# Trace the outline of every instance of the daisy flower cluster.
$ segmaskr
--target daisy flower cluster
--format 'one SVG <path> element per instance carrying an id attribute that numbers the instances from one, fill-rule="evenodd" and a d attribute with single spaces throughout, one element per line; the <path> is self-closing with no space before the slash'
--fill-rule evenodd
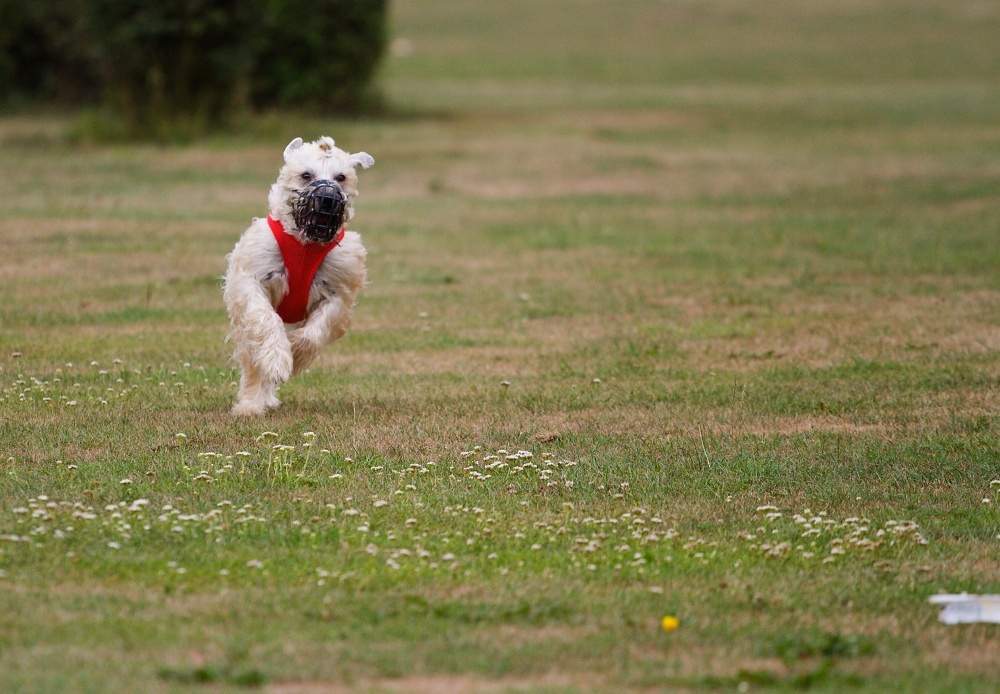
<path id="1" fill-rule="evenodd" d="M 757 507 L 753 527 L 732 537 L 722 530 L 694 534 L 678 530 L 667 507 L 649 508 L 625 480 L 608 479 L 603 471 L 547 451 L 475 446 L 436 461 L 396 463 L 381 459 L 359 461 L 317 446 L 317 434 L 304 431 L 295 443 L 285 443 L 277 432 L 262 432 L 249 447 L 230 454 L 191 450 L 187 434 L 178 433 L 157 474 L 179 473 L 165 496 L 162 479 L 147 481 L 137 474 L 113 482 L 102 491 L 125 500 L 102 504 L 37 495 L 0 514 L 0 564 L 7 564 L 17 553 L 40 551 L 52 556 L 103 553 L 113 556 L 126 553 L 150 562 L 152 546 L 176 563 L 166 569 L 176 575 L 188 572 L 177 562 L 182 548 L 221 544 L 236 549 L 253 546 L 253 538 L 276 541 L 284 548 L 314 548 L 331 560 L 308 575 L 321 584 L 365 573 L 402 576 L 431 572 L 475 575 L 482 572 L 556 571 L 617 576 L 639 580 L 667 575 L 678 568 L 744 560 L 748 551 L 764 560 L 795 557 L 829 564 L 848 553 L 860 556 L 927 544 L 918 526 L 913 521 L 893 520 L 877 523 L 861 517 L 835 518 L 823 511 L 786 512 L 774 506 Z M 223 567 L 226 572 L 257 571 L 268 574 L 274 554 Z M 263 488 L 281 486 L 280 498 L 257 499 Z"/>
<path id="2" fill-rule="evenodd" d="M 795 555 L 807 560 L 815 559 L 825 563 L 833 563 L 838 556 L 853 552 L 874 552 L 889 548 L 904 548 L 928 543 L 916 522 L 909 520 L 888 520 L 880 524 L 868 519 L 854 516 L 841 519 L 831 518 L 826 511 L 814 512 L 808 508 L 799 513 L 787 513 L 772 505 L 763 505 L 755 509 L 762 524 L 750 531 L 740 532 L 740 538 L 749 544 L 750 549 L 757 551 L 770 558 L 779 558 Z"/>
<path id="3" fill-rule="evenodd" d="M 120 549 L 123 545 L 153 534 L 189 537 L 217 537 L 217 542 L 222 542 L 222 535 L 249 523 L 264 523 L 268 520 L 264 516 L 255 514 L 252 503 L 236 507 L 232 502 L 225 500 L 202 512 L 186 512 L 173 504 L 153 505 L 147 497 L 97 507 L 78 501 L 54 500 L 45 495 L 28 498 L 26 505 L 14 507 L 10 512 L 13 517 L 12 531 L 0 535 L 0 541 L 27 543 L 33 547 L 41 547 L 49 540 L 66 540 L 79 537 L 83 542 L 98 541 L 114 549 Z"/>
<path id="4" fill-rule="evenodd" d="M 188 399 L 192 385 L 231 380 L 231 372 L 224 370 L 209 370 L 202 366 L 194 366 L 189 362 L 182 362 L 177 368 L 152 371 L 128 368 L 121 359 L 115 358 L 108 364 L 95 360 L 82 363 L 67 362 L 48 376 L 42 377 L 18 373 L 12 381 L 0 388 L 0 402 L 32 407 L 101 408 L 141 397 L 145 400 L 154 399 L 172 401 L 178 397 Z"/>
<path id="5" fill-rule="evenodd" d="M 526 450 L 510 451 L 504 448 L 499 449 L 494 452 L 484 452 L 481 446 L 476 446 L 470 450 L 462 451 L 459 456 L 466 463 L 462 468 L 462 472 L 475 481 L 486 483 L 492 480 L 512 481 L 517 477 L 536 477 L 547 489 L 560 488 L 571 490 L 575 482 L 567 476 L 567 471 L 577 465 L 576 461 L 566 460 L 557 460 L 552 452 L 542 453 L 540 462 L 536 462 L 534 453 Z"/>

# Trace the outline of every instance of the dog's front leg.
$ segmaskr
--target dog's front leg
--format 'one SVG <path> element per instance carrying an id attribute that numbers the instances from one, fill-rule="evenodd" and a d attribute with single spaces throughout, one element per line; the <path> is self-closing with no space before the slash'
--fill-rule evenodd
<path id="1" fill-rule="evenodd" d="M 318 306 L 308 318 L 303 326 L 292 333 L 291 340 L 294 361 L 293 372 L 297 374 L 306 368 L 314 359 L 323 346 L 340 338 L 347 332 L 350 320 L 350 309 L 340 296 L 333 296 Z"/>
<path id="2" fill-rule="evenodd" d="M 292 352 L 283 322 L 272 307 L 270 300 L 262 285 L 252 275 L 232 267 L 225 280 L 224 298 L 232 326 L 232 336 L 236 344 L 235 355 L 242 369 L 239 395 L 232 412 L 237 415 L 258 414 L 279 404 L 275 394 L 276 387 L 290 377 L 293 364 Z"/>

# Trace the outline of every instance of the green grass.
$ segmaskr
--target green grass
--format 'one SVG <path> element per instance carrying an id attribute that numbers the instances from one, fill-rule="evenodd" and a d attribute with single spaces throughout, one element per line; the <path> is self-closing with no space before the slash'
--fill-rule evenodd
<path id="1" fill-rule="evenodd" d="M 936 591 L 1000 592 L 1000 346 L 1000 48 L 1000 13 L 985 3 L 600 2 L 528 3 L 395 3 L 394 32 L 413 52 L 389 57 L 381 80 L 399 115 L 379 120 L 267 116 L 196 145 L 170 148 L 73 144 L 71 117 L 10 115 L 0 120 L 3 261 L 0 280 L 0 689 L 7 691 L 240 689 L 422 691 L 728 690 L 994 691 L 1000 630 L 987 624 L 945 628 L 925 599 Z M 370 279 L 350 334 L 282 390 L 283 408 L 264 420 L 236 421 L 226 415 L 236 387 L 219 287 L 225 256 L 250 217 L 260 215 L 285 142 L 322 133 L 376 156 L 379 166 L 364 174 L 357 226 L 369 247 Z M 658 626 L 667 613 L 682 621 L 670 634 Z"/>

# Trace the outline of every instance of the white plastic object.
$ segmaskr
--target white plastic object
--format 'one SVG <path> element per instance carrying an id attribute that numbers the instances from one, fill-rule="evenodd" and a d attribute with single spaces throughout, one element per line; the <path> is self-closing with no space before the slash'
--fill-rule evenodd
<path id="1" fill-rule="evenodd" d="M 939 622 L 950 625 L 968 623 L 991 623 L 1000 624 L 1000 594 L 979 595 L 963 593 L 961 594 L 941 594 L 930 596 L 929 603 L 944 606 L 939 615 Z"/>

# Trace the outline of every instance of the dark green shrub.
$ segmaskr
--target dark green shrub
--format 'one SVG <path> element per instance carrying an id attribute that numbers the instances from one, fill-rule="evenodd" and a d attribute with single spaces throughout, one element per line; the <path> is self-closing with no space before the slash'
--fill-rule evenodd
<path id="1" fill-rule="evenodd" d="M 86 112 L 78 121 L 78 136 L 102 139 L 130 138 L 185 139 L 227 122 L 229 116 L 247 106 L 318 111 L 355 110 L 369 102 L 367 89 L 387 42 L 387 0 L 69 0 L 25 1 L 0 0 L 0 103 L 100 103 L 100 108 Z"/>
<path id="2" fill-rule="evenodd" d="M 90 0 L 83 5 L 88 33 L 95 46 L 103 88 L 103 101 L 110 117 L 120 120 L 126 134 L 156 137 L 174 133 L 179 128 L 192 134 L 223 122 L 245 102 L 246 76 L 252 60 L 253 45 L 249 40 L 257 3 L 244 0 L 180 0 L 153 2 L 146 0 Z"/>
<path id="3" fill-rule="evenodd" d="M 84 33 L 81 8 L 85 0 L 48 0 L 44 2 L 27 2 L 23 0 L 0 0 L 0 103 L 11 104 L 38 102 L 68 104 L 92 102 L 97 98 L 98 75 L 92 47 Z"/>
<path id="4" fill-rule="evenodd" d="M 312 110 L 358 110 L 370 95 L 366 89 L 385 50 L 387 41 L 387 0 L 262 0 L 259 41 L 250 79 L 250 96 L 252 104 L 258 108 L 288 107 Z"/>

